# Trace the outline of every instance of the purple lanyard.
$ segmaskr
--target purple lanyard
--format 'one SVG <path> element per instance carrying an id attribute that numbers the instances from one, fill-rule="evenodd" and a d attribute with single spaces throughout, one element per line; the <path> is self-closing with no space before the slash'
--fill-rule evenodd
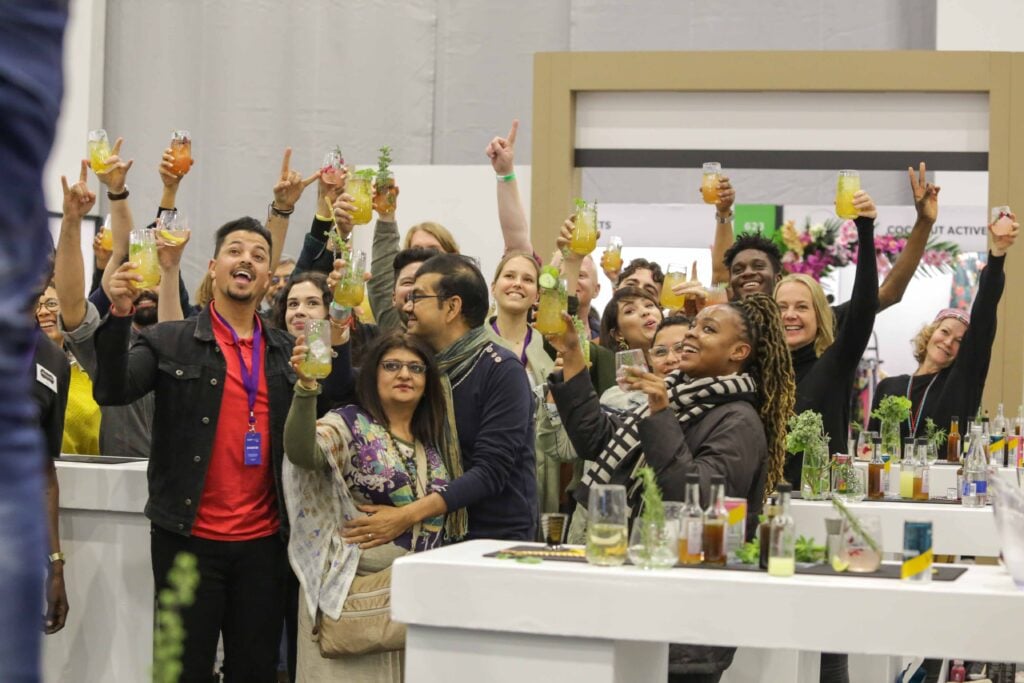
<path id="1" fill-rule="evenodd" d="M 523 346 L 523 351 L 520 357 L 521 362 L 525 368 L 527 364 L 527 355 L 526 351 L 532 339 L 532 333 L 533 329 L 531 326 L 527 326 L 527 333 L 524 339 Z M 500 332 L 495 319 L 491 324 L 495 333 L 501 336 Z"/>
<path id="2" fill-rule="evenodd" d="M 216 310 L 212 309 L 217 318 L 230 332 L 234 343 L 240 366 L 242 377 L 242 382 L 247 394 L 249 411 L 249 432 L 255 431 L 256 420 L 254 411 L 259 387 L 259 371 L 261 359 L 261 326 L 258 316 L 254 316 L 255 321 L 252 339 L 253 346 L 252 359 L 252 371 L 246 364 L 241 350 L 239 337 L 233 328 Z"/>

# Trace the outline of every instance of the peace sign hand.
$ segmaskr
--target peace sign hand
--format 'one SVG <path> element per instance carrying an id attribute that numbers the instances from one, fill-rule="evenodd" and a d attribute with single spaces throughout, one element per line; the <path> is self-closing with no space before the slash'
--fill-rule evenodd
<path id="1" fill-rule="evenodd" d="M 306 188 L 320 177 L 320 170 L 304 179 L 300 173 L 289 168 L 292 151 L 290 147 L 285 150 L 281 168 L 281 172 L 279 180 L 273 189 L 274 199 L 273 204 L 276 209 L 285 212 L 292 211 Z"/>
<path id="2" fill-rule="evenodd" d="M 926 167 L 925 162 L 920 162 L 917 175 L 911 166 L 907 168 L 916 207 L 919 218 L 929 221 L 933 224 L 937 219 L 938 206 L 937 199 L 940 188 L 926 181 Z"/>
<path id="3" fill-rule="evenodd" d="M 86 184 L 88 164 L 87 160 L 82 160 L 79 181 L 69 187 L 66 176 L 61 176 L 61 180 L 63 192 L 63 211 L 64 215 L 71 218 L 80 219 L 94 206 L 96 199 L 95 193 L 91 192 Z"/>
<path id="4" fill-rule="evenodd" d="M 485 154 L 491 159 L 493 169 L 497 175 L 508 175 L 512 173 L 514 168 L 514 147 L 519 124 L 518 119 L 514 119 L 507 138 L 494 137 L 485 150 Z"/>

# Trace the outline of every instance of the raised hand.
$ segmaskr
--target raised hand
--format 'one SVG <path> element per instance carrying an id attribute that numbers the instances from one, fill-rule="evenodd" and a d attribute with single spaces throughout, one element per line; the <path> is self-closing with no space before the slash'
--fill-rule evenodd
<path id="1" fill-rule="evenodd" d="M 991 239 L 991 250 L 994 256 L 1001 256 L 1005 255 L 1009 248 L 1013 246 L 1020 230 L 1020 225 L 1017 221 L 1015 214 L 1011 213 L 1008 216 L 1012 222 L 1008 231 L 1003 228 L 997 229 L 998 220 L 989 225 L 988 228 Z"/>
<path id="2" fill-rule="evenodd" d="M 333 218 L 339 234 L 343 237 L 347 239 L 354 229 L 353 216 L 357 208 L 354 204 L 354 198 L 350 195 L 343 193 L 336 198 L 331 208 Z"/>
<path id="3" fill-rule="evenodd" d="M 185 247 L 189 240 L 192 232 L 188 229 L 181 231 L 185 234 L 181 237 L 176 237 L 172 240 L 162 234 L 163 231 L 156 231 L 157 253 L 159 265 L 162 271 L 168 271 L 178 267 Z"/>
<path id="4" fill-rule="evenodd" d="M 163 152 L 161 162 L 158 167 L 158 171 L 163 185 L 169 188 L 177 188 L 184 174 L 180 175 L 173 171 L 174 159 L 171 148 L 166 148 Z M 189 165 L 189 170 L 196 160 L 190 158 Z"/>
<path id="5" fill-rule="evenodd" d="M 319 170 L 307 178 L 303 179 L 300 173 L 290 168 L 292 150 L 290 147 L 285 150 L 281 167 L 280 177 L 273 189 L 274 199 L 273 203 L 274 207 L 282 211 L 289 212 L 293 210 L 305 189 L 321 176 Z"/>
<path id="6" fill-rule="evenodd" d="M 144 279 L 137 271 L 139 264 L 129 261 L 122 264 L 115 272 L 107 284 L 107 294 L 112 306 L 112 310 L 119 316 L 126 316 L 131 312 L 135 300 L 139 293 L 138 283 Z"/>
<path id="7" fill-rule="evenodd" d="M 493 169 L 497 175 L 510 175 L 514 169 L 514 147 L 519 124 L 518 119 L 514 119 L 507 138 L 497 137 L 493 138 L 486 148 L 485 153 L 491 161 Z"/>
<path id="8" fill-rule="evenodd" d="M 299 335 L 295 341 L 291 358 L 290 363 L 295 372 L 298 377 L 299 383 L 305 388 L 312 390 L 316 388 L 317 384 L 317 379 L 308 377 L 302 370 L 302 365 L 305 360 L 309 350 L 306 344 L 306 339 L 304 335 Z"/>
<path id="9" fill-rule="evenodd" d="M 718 192 L 718 200 L 716 203 L 716 210 L 720 215 L 729 212 L 734 203 L 735 199 L 735 191 L 730 183 L 730 179 L 723 175 L 719 177 Z"/>
<path id="10" fill-rule="evenodd" d="M 569 247 L 572 237 L 572 233 L 575 227 L 575 212 L 565 220 L 560 230 L 559 236 L 555 239 L 557 248 L 564 256 L 566 260 L 582 261 L 583 256 L 572 251 Z"/>
<path id="11" fill-rule="evenodd" d="M 65 216 L 80 219 L 95 205 L 96 195 L 90 191 L 86 183 L 88 162 L 82 159 L 79 180 L 73 185 L 69 186 L 66 176 L 61 176 L 61 180 L 63 192 L 63 212 Z"/>
<path id="12" fill-rule="evenodd" d="M 123 191 L 126 183 L 126 176 L 133 163 L 133 160 L 123 161 L 120 155 L 120 151 L 123 143 L 123 138 L 118 137 L 111 151 L 111 156 L 107 158 L 104 162 L 108 170 L 101 173 L 97 172 L 96 175 L 102 184 L 107 187 L 108 191 L 116 194 Z"/>
<path id="13" fill-rule="evenodd" d="M 395 212 L 397 208 L 397 198 L 399 194 L 399 187 L 392 182 L 382 189 L 374 183 L 373 207 L 382 220 L 393 220 Z"/>
<path id="14" fill-rule="evenodd" d="M 926 181 L 926 167 L 925 162 L 920 162 L 917 174 L 912 167 L 908 167 L 908 173 L 918 217 L 934 223 L 937 219 L 938 205 L 937 199 L 940 188 Z"/>
<path id="15" fill-rule="evenodd" d="M 859 216 L 875 219 L 877 216 L 877 209 L 873 201 L 866 191 L 860 190 L 854 194 L 852 202 L 854 207 L 858 212 Z"/>
<path id="16" fill-rule="evenodd" d="M 103 232 L 95 234 L 92 247 L 94 252 L 95 266 L 98 270 L 104 270 L 112 255 L 112 250 L 106 248 L 103 242 Z"/>
<path id="17" fill-rule="evenodd" d="M 317 214 L 321 211 L 325 205 L 323 199 L 327 198 L 327 205 L 333 204 L 338 197 L 343 193 L 348 174 L 348 168 L 343 166 L 338 173 L 339 182 L 335 183 L 329 183 L 325 181 L 322 175 L 318 178 L 318 197 Z"/>

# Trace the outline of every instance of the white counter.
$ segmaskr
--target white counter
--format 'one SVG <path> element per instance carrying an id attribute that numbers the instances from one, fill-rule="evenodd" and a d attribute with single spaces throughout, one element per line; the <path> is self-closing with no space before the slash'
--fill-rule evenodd
<path id="1" fill-rule="evenodd" d="M 142 514 L 147 496 L 146 462 L 115 464 L 92 464 L 56 461 L 60 491 L 60 529 L 62 549 L 67 556 L 65 578 L 70 610 L 65 628 L 56 634 L 44 637 L 43 650 L 44 681 L 51 683 L 79 681 L 142 682 L 148 680 L 152 654 L 153 610 L 154 591 L 150 559 L 150 524 Z"/>
<path id="2" fill-rule="evenodd" d="M 798 575 L 784 580 L 753 572 L 680 569 L 647 572 L 633 567 L 603 568 L 577 563 L 549 561 L 534 565 L 482 557 L 513 543 L 494 541 L 473 541 L 398 559 L 393 567 L 392 616 L 409 625 L 406 655 L 406 683 L 456 683 L 584 680 L 602 683 L 665 683 L 668 642 L 688 642 L 770 649 L 777 660 L 762 680 L 817 681 L 817 652 L 837 650 L 871 655 L 957 657 L 1009 662 L 1020 657 L 1019 627 L 1024 614 L 1024 593 L 1015 588 L 1008 574 L 999 567 L 973 566 L 956 581 L 919 584 L 873 578 Z M 984 616 L 985 629 L 958 628 L 967 612 Z"/>

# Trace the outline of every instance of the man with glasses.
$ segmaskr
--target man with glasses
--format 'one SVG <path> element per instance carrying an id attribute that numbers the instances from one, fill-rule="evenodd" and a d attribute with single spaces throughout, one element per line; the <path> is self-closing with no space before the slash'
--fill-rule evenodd
<path id="1" fill-rule="evenodd" d="M 296 261 L 290 256 L 282 255 L 280 260 L 270 279 L 270 283 L 262 303 L 260 312 L 263 314 L 269 314 L 273 309 L 274 301 L 277 294 L 288 282 L 296 267 Z"/>
<path id="2" fill-rule="evenodd" d="M 445 490 L 403 507 L 377 511 L 358 527 L 364 536 L 349 540 L 363 541 L 388 535 L 394 516 L 412 516 L 411 523 L 440 514 L 465 508 L 468 513 L 468 539 L 487 538 L 529 541 L 535 539 L 537 500 L 535 475 L 533 401 L 528 380 L 515 354 L 493 342 L 484 324 L 488 308 L 488 289 L 481 272 L 469 258 L 454 254 L 439 254 L 422 263 L 404 307 L 409 332 L 425 340 L 436 353 L 454 414 L 454 423 L 463 471 Z"/>

